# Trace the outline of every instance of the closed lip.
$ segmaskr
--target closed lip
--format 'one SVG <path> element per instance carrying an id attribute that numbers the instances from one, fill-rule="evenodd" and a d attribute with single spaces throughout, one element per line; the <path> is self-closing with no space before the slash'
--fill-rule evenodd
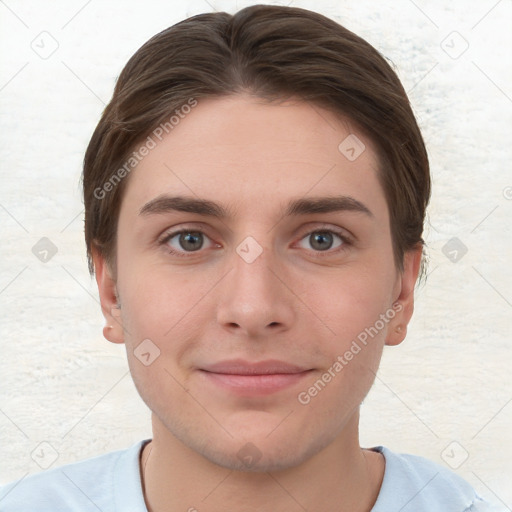
<path id="1" fill-rule="evenodd" d="M 291 364 L 283 361 L 272 359 L 255 362 L 248 361 L 241 359 L 234 359 L 230 360 L 226 360 L 202 367 L 201 370 L 213 373 L 233 375 L 261 375 L 284 374 L 295 374 L 302 373 L 311 369 L 309 368 Z"/>

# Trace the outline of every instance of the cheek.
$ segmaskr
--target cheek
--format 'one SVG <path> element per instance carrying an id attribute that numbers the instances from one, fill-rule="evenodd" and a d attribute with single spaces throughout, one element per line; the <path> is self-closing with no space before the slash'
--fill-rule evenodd
<path id="1" fill-rule="evenodd" d="M 322 331 L 326 334 L 324 338 L 327 342 L 329 351 L 337 351 L 344 350 L 356 338 L 364 339 L 364 333 L 373 332 L 372 339 L 384 337 L 390 315 L 381 320 L 391 306 L 390 298 L 391 280 L 383 273 L 371 272 L 363 272 L 352 269 L 344 269 L 328 280 L 323 280 L 322 286 L 305 286 L 310 292 L 302 296 L 305 303 L 312 306 L 318 321 L 323 324 Z M 378 334 L 374 333 L 376 327 Z"/>
<path id="2" fill-rule="evenodd" d="M 123 325 L 125 329 L 125 343 L 128 357 L 134 380 L 144 384 L 145 394 L 153 395 L 151 389 L 163 381 L 168 381 L 170 377 L 166 370 L 172 373 L 181 382 L 185 382 L 187 374 L 182 372 L 182 366 L 188 355 L 200 349 L 205 337 L 204 332 L 211 324 L 212 311 L 208 303 L 208 293 L 212 287 L 211 280 L 176 272 L 163 272 L 155 266 L 144 265 L 144 271 L 136 270 L 123 276 L 122 315 Z M 147 367 L 143 364 L 148 357 L 138 359 L 143 354 L 150 352 L 150 361 L 155 353 L 158 357 Z"/>
<path id="3" fill-rule="evenodd" d="M 183 354 L 194 347 L 197 339 L 202 339 L 197 329 L 200 322 L 189 322 L 189 314 L 197 315 L 200 308 L 190 309 L 198 300 L 192 292 L 182 293 L 187 281 L 177 276 L 170 282 L 149 271 L 137 273 L 143 278 L 135 278 L 135 272 L 131 277 L 131 282 L 124 281 L 124 293 L 122 297 L 122 319 L 125 330 L 125 346 L 129 365 L 133 380 L 141 397 L 152 410 L 164 410 L 168 399 L 179 401 L 183 399 L 183 386 L 186 382 L 186 376 L 181 373 L 177 363 L 183 359 Z"/>
<path id="4" fill-rule="evenodd" d="M 150 264 L 138 265 L 136 259 L 128 267 L 120 270 L 119 280 L 123 285 L 120 291 L 122 299 L 122 305 L 128 337 L 133 333 L 145 336 L 153 336 L 160 339 L 165 337 L 186 314 L 206 291 L 204 286 L 177 272 L 165 275 L 159 268 Z"/>
<path id="5" fill-rule="evenodd" d="M 389 295 L 382 283 L 376 283 L 375 278 L 366 277 L 362 274 L 352 274 L 332 280 L 329 285 L 303 298 L 313 304 L 323 325 L 321 332 L 326 334 L 318 338 L 317 353 L 321 352 L 322 367 L 301 391 L 297 398 L 299 403 L 308 407 L 323 419 L 325 415 L 331 415 L 334 421 L 344 421 L 366 396 L 374 381 L 382 354 L 388 323 L 395 311 L 389 312 Z M 316 324 L 309 327 L 312 331 L 320 332 Z"/>

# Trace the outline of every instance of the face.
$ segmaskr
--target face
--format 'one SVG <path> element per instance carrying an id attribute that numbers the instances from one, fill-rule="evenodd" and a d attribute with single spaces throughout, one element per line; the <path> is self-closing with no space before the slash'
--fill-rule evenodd
<path id="1" fill-rule="evenodd" d="M 350 124 L 329 112 L 299 101 L 271 105 L 247 96 L 200 100 L 197 106 L 144 157 L 129 177 L 119 216 L 117 246 L 117 283 L 113 282 L 103 259 L 95 253 L 97 278 L 104 311 L 111 328 L 104 331 L 108 340 L 125 343 L 131 372 L 138 390 L 160 428 L 214 463 L 234 469 L 243 467 L 245 455 L 252 456 L 252 468 L 258 471 L 296 466 L 334 441 L 354 418 L 375 377 L 384 344 L 400 343 L 412 311 L 412 292 L 419 265 L 418 252 L 407 254 L 403 274 L 395 268 L 387 202 L 378 180 L 378 161 L 371 141 Z M 114 309 L 116 290 L 120 300 L 120 310 Z"/>

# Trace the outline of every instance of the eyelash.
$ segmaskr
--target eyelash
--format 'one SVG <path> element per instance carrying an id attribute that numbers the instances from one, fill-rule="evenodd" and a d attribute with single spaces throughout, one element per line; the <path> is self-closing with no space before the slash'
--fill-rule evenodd
<path id="1" fill-rule="evenodd" d="M 339 237 L 342 242 L 341 245 L 333 250 L 329 249 L 325 251 L 312 251 L 319 257 L 331 256 L 334 254 L 338 254 L 348 249 L 353 244 L 350 238 L 343 232 L 329 228 L 317 228 L 307 232 L 298 240 L 301 241 L 307 237 L 315 233 L 330 233 Z M 208 237 L 206 233 L 200 229 L 197 228 L 191 229 L 184 228 L 179 230 L 167 233 L 163 237 L 158 243 L 159 246 L 165 245 L 176 236 L 187 233 L 198 233 Z M 187 254 L 193 255 L 197 252 L 201 252 L 200 250 L 196 251 L 178 251 L 168 246 L 166 248 L 168 253 L 174 256 L 185 258 L 190 257 Z"/>

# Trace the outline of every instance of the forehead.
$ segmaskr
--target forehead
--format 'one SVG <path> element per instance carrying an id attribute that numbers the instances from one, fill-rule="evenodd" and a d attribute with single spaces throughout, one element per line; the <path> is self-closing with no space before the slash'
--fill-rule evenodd
<path id="1" fill-rule="evenodd" d="M 139 209 L 148 201 L 162 194 L 180 194 L 212 199 L 237 211 L 263 215 L 262 205 L 284 205 L 288 197 L 321 196 L 341 194 L 350 196 L 371 205 L 373 210 L 387 215 L 385 199 L 377 177 L 378 162 L 372 141 L 358 131 L 351 121 L 310 103 L 295 101 L 271 103 L 245 94 L 220 98 L 199 99 L 197 105 L 186 115 L 182 114 L 169 133 L 151 133 L 151 148 L 130 174 L 121 209 Z"/>

